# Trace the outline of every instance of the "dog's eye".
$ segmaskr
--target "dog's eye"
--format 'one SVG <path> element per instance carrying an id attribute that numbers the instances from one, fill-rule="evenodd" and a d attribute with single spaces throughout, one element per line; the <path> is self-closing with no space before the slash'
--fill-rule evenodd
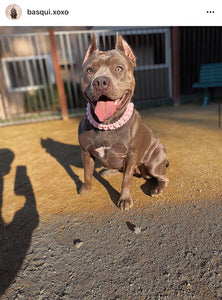
<path id="1" fill-rule="evenodd" d="M 92 72 L 93 74 L 93 69 L 89 67 L 87 70 L 87 73 L 91 74 Z"/>
<path id="2" fill-rule="evenodd" d="M 117 72 L 122 72 L 123 70 L 124 69 L 120 66 L 117 66 L 116 69 Z"/>

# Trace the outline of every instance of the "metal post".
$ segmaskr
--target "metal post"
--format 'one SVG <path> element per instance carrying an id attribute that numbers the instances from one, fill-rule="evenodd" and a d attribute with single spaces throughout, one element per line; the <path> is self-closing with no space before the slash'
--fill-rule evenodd
<path id="1" fill-rule="evenodd" d="M 50 41 L 52 53 L 52 57 L 55 74 L 58 91 L 60 100 L 62 115 L 63 120 L 65 120 L 69 119 L 68 114 L 67 104 L 64 86 L 60 70 L 59 62 L 57 52 L 56 41 L 54 33 L 54 30 L 51 30 L 50 28 L 49 33 Z"/>
<path id="2" fill-rule="evenodd" d="M 9 94 L 7 85 L 5 81 L 5 77 L 3 74 L 2 62 L 0 61 L 0 75 L 1 79 L 0 84 L 0 106 L 1 112 L 0 117 L 4 120 L 6 120 L 10 118 L 11 117 L 10 110 L 8 102 L 9 102 Z M 1 56 L 0 55 L 0 60 L 1 60 Z"/>
<path id="3" fill-rule="evenodd" d="M 167 64 L 168 72 L 168 76 L 169 94 L 169 98 L 172 99 L 173 97 L 173 90 L 172 73 L 172 56 L 171 39 L 171 32 L 169 27 L 165 32 L 165 63 Z"/>
<path id="4" fill-rule="evenodd" d="M 176 105 L 176 106 L 180 104 L 180 73 L 179 54 L 179 28 L 177 27 L 172 27 L 172 60 L 173 86 L 173 93 L 174 105 Z"/>

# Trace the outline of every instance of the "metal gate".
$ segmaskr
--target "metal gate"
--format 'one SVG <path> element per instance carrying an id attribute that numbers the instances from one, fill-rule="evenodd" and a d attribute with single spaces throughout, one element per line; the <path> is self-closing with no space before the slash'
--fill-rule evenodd
<path id="1" fill-rule="evenodd" d="M 51 57 L 48 33 L 42 33 L 40 34 L 19 34 L 3 36 L 0 37 L 1 49 L 1 66 L 0 70 L 2 79 L 0 84 L 1 96 L 1 102 L 3 109 L 0 116 L 2 124 L 35 121 L 41 119 L 47 119 L 59 117 L 60 106 L 56 88 L 54 74 Z"/>
<path id="2" fill-rule="evenodd" d="M 0 37 L 1 60 L 0 69 L 0 74 L 2 79 L 0 85 L 0 125 L 28 122 L 61 118 L 61 111 L 57 85 L 56 84 L 49 39 L 49 33 L 45 33 L 2 35 Z M 171 45 L 170 28 L 156 28 L 124 29 L 120 27 L 119 30 L 115 30 L 111 28 L 107 30 L 94 30 L 97 36 L 98 45 L 101 50 L 107 50 L 115 47 L 115 40 L 116 32 L 119 31 L 128 42 L 132 48 L 137 58 L 137 65 L 135 69 L 136 87 L 134 101 L 137 106 L 146 103 L 155 103 L 165 101 L 173 97 L 172 96 Z M 68 111 L 70 116 L 77 115 L 86 104 L 81 92 L 80 81 L 82 61 L 91 39 L 92 31 L 64 31 L 62 32 L 55 32 L 58 59 L 66 96 Z"/>

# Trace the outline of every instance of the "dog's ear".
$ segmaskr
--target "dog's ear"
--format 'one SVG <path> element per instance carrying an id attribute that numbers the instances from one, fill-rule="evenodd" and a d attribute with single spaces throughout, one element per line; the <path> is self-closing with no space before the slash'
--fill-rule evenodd
<path id="1" fill-rule="evenodd" d="M 118 31 L 116 39 L 116 49 L 121 51 L 124 52 L 127 57 L 129 57 L 132 62 L 133 62 L 134 66 L 136 65 L 136 59 L 133 53 L 133 52 L 128 44 L 119 33 Z"/>
<path id="2" fill-rule="evenodd" d="M 95 33 L 93 33 L 93 35 L 91 43 L 86 53 L 83 63 L 83 65 L 94 51 L 98 51 L 97 45 L 97 41 Z"/>

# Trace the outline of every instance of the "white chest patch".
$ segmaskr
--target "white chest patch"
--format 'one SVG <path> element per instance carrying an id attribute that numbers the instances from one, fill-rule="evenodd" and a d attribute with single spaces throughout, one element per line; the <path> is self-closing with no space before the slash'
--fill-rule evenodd
<path id="1" fill-rule="evenodd" d="M 94 150 L 98 153 L 99 157 L 103 158 L 105 155 L 105 150 L 107 150 L 111 148 L 112 147 L 107 147 L 104 146 L 97 148 Z"/>

